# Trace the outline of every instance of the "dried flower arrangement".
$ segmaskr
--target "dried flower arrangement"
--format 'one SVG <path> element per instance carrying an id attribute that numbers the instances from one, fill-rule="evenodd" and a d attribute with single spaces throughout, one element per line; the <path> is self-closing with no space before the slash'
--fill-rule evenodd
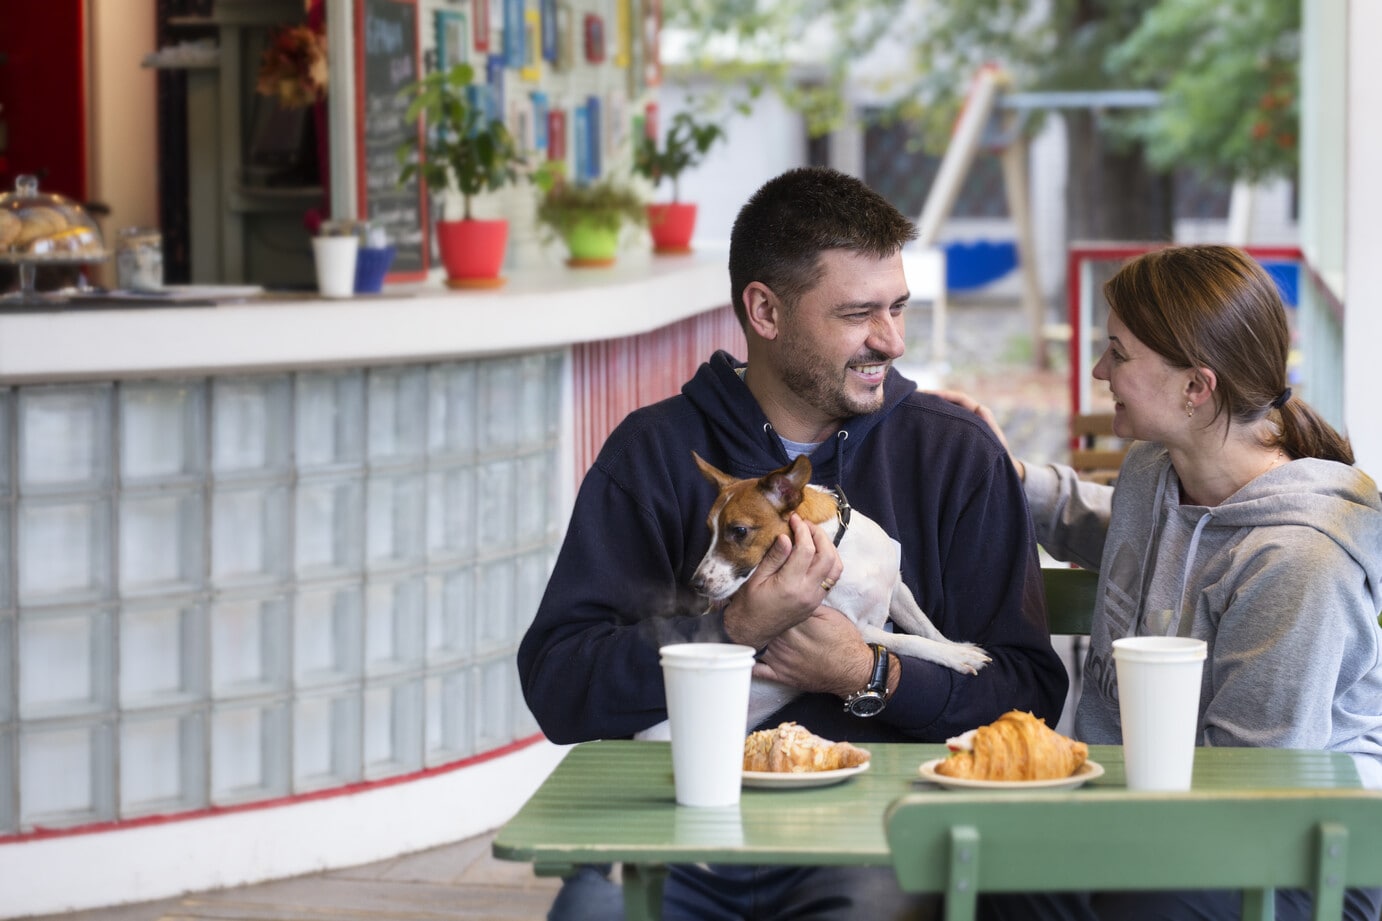
<path id="1" fill-rule="evenodd" d="M 325 97 L 328 79 L 327 46 L 324 32 L 309 25 L 300 24 L 279 29 L 272 36 L 262 55 L 256 88 L 259 94 L 275 97 L 284 108 L 300 108 L 320 101 Z"/>

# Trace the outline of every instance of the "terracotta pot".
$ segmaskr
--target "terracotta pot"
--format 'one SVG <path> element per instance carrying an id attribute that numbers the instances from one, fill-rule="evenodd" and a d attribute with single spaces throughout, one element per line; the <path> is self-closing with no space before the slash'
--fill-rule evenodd
<path id="1" fill-rule="evenodd" d="M 698 206 L 694 204 L 678 203 L 647 204 L 648 223 L 654 246 L 654 252 L 662 254 L 683 254 L 692 252 L 690 242 L 694 232 Z"/>
<path id="2" fill-rule="evenodd" d="M 586 220 L 582 220 L 567 231 L 563 238 L 570 254 L 567 264 L 573 267 L 600 267 L 612 265 L 616 260 L 620 234 L 619 228 L 612 228 Z"/>
<path id="3" fill-rule="evenodd" d="M 437 224 L 438 241 L 441 258 L 447 273 L 447 286 L 455 288 L 488 288 L 501 286 L 506 280 L 500 276 L 505 254 L 508 231 L 507 220 L 473 220 L 441 221 Z"/>

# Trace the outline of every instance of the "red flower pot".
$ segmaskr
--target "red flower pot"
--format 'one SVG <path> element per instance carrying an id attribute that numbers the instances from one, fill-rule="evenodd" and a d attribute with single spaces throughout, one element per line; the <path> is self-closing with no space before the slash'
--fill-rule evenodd
<path id="1" fill-rule="evenodd" d="M 507 243 L 508 225 L 506 220 L 473 220 L 441 221 L 437 224 L 438 242 L 441 258 L 447 273 L 447 286 L 455 288 L 481 288 L 498 287 L 506 281 L 500 275 Z"/>
<path id="2" fill-rule="evenodd" d="M 647 204 L 648 223 L 654 246 L 654 252 L 664 254 L 683 254 L 692 252 L 690 242 L 694 232 L 697 212 L 696 204 L 674 203 Z"/>

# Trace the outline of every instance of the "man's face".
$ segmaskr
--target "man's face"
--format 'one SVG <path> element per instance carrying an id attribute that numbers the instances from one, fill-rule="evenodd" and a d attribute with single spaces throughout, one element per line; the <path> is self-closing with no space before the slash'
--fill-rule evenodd
<path id="1" fill-rule="evenodd" d="M 903 354 L 905 346 L 905 309 L 909 296 L 900 254 L 880 259 L 843 250 L 829 250 L 821 255 L 822 280 L 794 305 L 783 310 L 780 333 L 774 349 L 774 363 L 782 382 L 798 402 L 798 414 L 819 423 L 831 423 L 879 409 L 883 402 L 883 383 L 891 363 Z"/>

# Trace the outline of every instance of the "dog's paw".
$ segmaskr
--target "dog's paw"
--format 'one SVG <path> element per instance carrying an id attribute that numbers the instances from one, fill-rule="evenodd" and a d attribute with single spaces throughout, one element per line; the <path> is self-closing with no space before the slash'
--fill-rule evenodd
<path id="1" fill-rule="evenodd" d="M 947 651 L 947 660 L 945 664 L 953 670 L 962 674 L 974 675 L 992 660 L 979 646 L 969 643 L 952 643 Z"/>

